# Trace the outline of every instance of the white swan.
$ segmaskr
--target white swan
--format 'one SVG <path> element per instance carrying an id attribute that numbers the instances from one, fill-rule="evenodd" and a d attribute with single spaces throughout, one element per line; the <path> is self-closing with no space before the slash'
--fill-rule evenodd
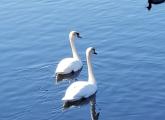
<path id="1" fill-rule="evenodd" d="M 81 70 L 83 65 L 80 58 L 78 54 L 74 44 L 74 40 L 76 36 L 79 38 L 81 38 L 79 33 L 75 31 L 71 31 L 69 35 L 70 43 L 72 51 L 73 57 L 71 58 L 65 58 L 61 60 L 57 66 L 55 73 L 56 73 L 56 77 L 59 75 L 63 75 L 72 73 L 80 70 L 80 68 Z"/>
<path id="2" fill-rule="evenodd" d="M 67 89 L 65 95 L 62 99 L 64 101 L 75 101 L 79 100 L 83 98 L 87 98 L 95 93 L 96 93 L 97 89 L 97 86 L 95 78 L 93 73 L 91 61 L 90 58 L 91 60 L 91 54 L 98 54 L 95 52 L 95 48 L 91 47 L 89 47 L 88 49 L 87 47 L 86 54 L 87 63 L 88 71 L 88 81 L 78 81 L 71 84 Z"/>

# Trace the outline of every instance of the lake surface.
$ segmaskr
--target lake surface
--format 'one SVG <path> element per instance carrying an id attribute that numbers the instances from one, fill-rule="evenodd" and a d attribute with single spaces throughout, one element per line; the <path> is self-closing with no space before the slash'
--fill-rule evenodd
<path id="1" fill-rule="evenodd" d="M 68 35 L 71 30 L 79 31 L 83 39 L 76 40 L 76 46 L 83 62 L 84 66 L 78 79 L 87 80 L 87 68 L 86 64 L 85 51 L 87 47 L 92 46 L 96 48 L 98 55 L 93 57 L 92 61 L 96 78 L 98 85 L 98 91 L 96 95 L 96 111 L 100 113 L 99 120 L 164 120 L 165 116 L 165 13 L 165 4 L 157 5 L 153 6 L 152 10 L 148 11 L 145 7 L 147 6 L 147 1 L 117 0 L 106 1 L 92 0 L 77 1 L 69 0 L 62 0 L 58 1 L 54 0 L 26 0 L 1 0 L 0 9 L 0 86 L 0 119 L 3 120 L 90 120 L 90 104 L 63 110 L 63 104 L 61 99 L 70 83 L 66 81 L 55 85 L 54 72 L 59 61 L 65 57 L 71 56 L 71 51 L 68 38 Z"/>

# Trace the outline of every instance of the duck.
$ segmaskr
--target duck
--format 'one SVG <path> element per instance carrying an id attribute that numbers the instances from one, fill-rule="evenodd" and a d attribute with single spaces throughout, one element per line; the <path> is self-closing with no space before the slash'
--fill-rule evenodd
<path id="1" fill-rule="evenodd" d="M 72 83 L 67 89 L 63 98 L 62 99 L 65 103 L 68 102 L 78 101 L 82 99 L 85 99 L 96 93 L 97 89 L 97 85 L 93 71 L 91 61 L 91 55 L 93 54 L 97 54 L 95 49 L 94 47 L 90 47 L 86 49 L 86 56 L 88 71 L 88 80 L 86 81 L 80 80 Z"/>
<path id="2" fill-rule="evenodd" d="M 72 74 L 76 72 L 81 70 L 83 66 L 82 62 L 79 56 L 74 43 L 76 37 L 79 38 L 83 38 L 80 35 L 80 33 L 76 31 L 71 31 L 69 34 L 69 39 L 72 52 L 73 57 L 72 55 L 72 57 L 62 59 L 58 64 L 55 72 L 55 73 L 57 80 L 59 76 L 63 75 L 67 75 L 72 73 Z"/>
<path id="3" fill-rule="evenodd" d="M 159 4 L 165 2 L 165 0 L 148 0 L 148 6 L 147 7 L 149 11 L 152 7 L 152 4 Z"/>

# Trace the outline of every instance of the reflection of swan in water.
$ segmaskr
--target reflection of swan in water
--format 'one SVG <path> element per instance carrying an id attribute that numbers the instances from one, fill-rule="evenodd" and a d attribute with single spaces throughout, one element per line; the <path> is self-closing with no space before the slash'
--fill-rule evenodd
<path id="1" fill-rule="evenodd" d="M 81 70 L 83 65 L 82 64 L 81 60 L 77 52 L 76 48 L 74 44 L 74 41 L 75 37 L 81 38 L 79 33 L 75 31 L 71 31 L 69 35 L 70 43 L 72 51 L 73 57 L 67 58 L 62 59 L 57 66 L 55 73 L 56 75 L 56 77 L 58 80 L 61 75 L 66 75 L 71 74 L 73 73 Z"/>
<path id="2" fill-rule="evenodd" d="M 148 6 L 147 7 L 149 11 L 152 7 L 152 4 L 159 4 L 165 2 L 165 0 L 148 0 Z"/>
<path id="3" fill-rule="evenodd" d="M 74 80 L 72 81 L 76 80 L 80 73 L 82 69 L 81 67 L 81 69 L 75 72 L 72 72 L 68 74 L 62 75 L 58 75 L 58 77 L 56 77 L 56 83 L 60 82 L 64 80 L 68 80 L 70 81 Z"/>
<path id="4" fill-rule="evenodd" d="M 64 103 L 63 108 L 65 109 L 69 108 L 73 106 L 79 106 L 86 105 L 90 103 L 90 108 L 91 120 L 98 120 L 100 112 L 96 112 L 96 92 L 95 94 L 87 98 L 83 98 L 83 99 L 77 101 L 67 102 Z"/>
<path id="5" fill-rule="evenodd" d="M 96 95 L 93 95 L 95 96 L 91 99 L 90 104 L 91 108 L 90 106 L 91 119 L 94 120 L 98 120 L 100 112 L 97 113 L 96 110 L 96 105 L 95 107 L 96 103 Z"/>

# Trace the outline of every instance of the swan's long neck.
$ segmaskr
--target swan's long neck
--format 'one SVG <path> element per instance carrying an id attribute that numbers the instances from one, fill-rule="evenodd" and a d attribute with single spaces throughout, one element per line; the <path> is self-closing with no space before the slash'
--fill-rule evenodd
<path id="1" fill-rule="evenodd" d="M 73 57 L 74 58 L 78 59 L 79 61 L 80 59 L 80 58 L 77 52 L 74 42 L 74 36 L 72 35 L 69 36 L 70 40 L 70 43 L 72 51 Z"/>
<path id="2" fill-rule="evenodd" d="M 91 61 L 91 57 L 90 53 L 87 53 L 86 56 L 87 60 L 88 74 L 88 82 L 95 84 L 96 82 L 93 72 Z"/>

